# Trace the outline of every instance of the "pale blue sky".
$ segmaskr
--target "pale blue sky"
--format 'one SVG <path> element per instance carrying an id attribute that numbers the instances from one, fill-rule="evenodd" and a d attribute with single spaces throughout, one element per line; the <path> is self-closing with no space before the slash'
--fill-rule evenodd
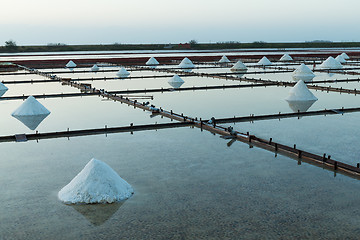
<path id="1" fill-rule="evenodd" d="M 184 42 L 194 39 L 200 42 L 237 41 L 243 42 L 264 41 L 272 42 L 321 40 L 344 41 L 360 41 L 360 34 L 358 25 L 360 21 L 360 1 L 354 0 L 305 0 L 301 1 L 281 0 L 268 1 L 264 0 L 223 0 L 219 1 L 191 0 L 174 1 L 164 0 L 136 0 L 132 1 L 112 0 L 65 0 L 61 1 L 45 0 L 14 0 L 1 3 L 0 40 L 2 46 L 6 40 L 13 39 L 20 45 L 56 43 L 76 44 L 107 43 L 173 43 Z"/>

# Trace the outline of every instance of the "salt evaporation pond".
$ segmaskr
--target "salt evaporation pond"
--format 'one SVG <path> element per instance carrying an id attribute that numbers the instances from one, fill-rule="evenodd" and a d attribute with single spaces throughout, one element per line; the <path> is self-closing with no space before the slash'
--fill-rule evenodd
<path id="1" fill-rule="evenodd" d="M 228 146 L 229 141 L 196 128 L 183 127 L 178 128 L 88 136 L 40 140 L 23 143 L 1 143 L 2 161 L 0 171 L 0 182 L 4 183 L 0 200 L 0 239 L 102 239 L 262 239 L 305 239 L 357 239 L 360 219 L 357 204 L 360 194 L 359 181 L 333 172 L 304 163 L 299 165 L 298 161 L 238 142 Z M 298 148 L 318 154 L 328 153 L 335 159 L 353 164 L 358 162 L 357 126 L 360 113 L 349 113 L 342 115 L 317 116 L 276 120 L 222 124 L 266 139 L 271 137 L 276 141 L 289 145 L 296 144 Z M 153 95 L 153 100 L 143 99 L 158 107 L 194 117 L 215 118 L 293 112 L 286 101 L 290 87 L 264 87 L 136 94 L 149 97 Z M 43 132 L 83 129 L 144 124 L 167 123 L 171 121 L 130 106 L 95 96 L 37 99 L 52 112 L 35 130 Z M 94 157 L 105 161 L 135 189 L 135 194 L 124 202 L 105 205 L 66 205 L 57 199 L 57 193 Z M 95 87 L 110 90 L 118 90 L 171 87 L 168 83 L 169 78 L 134 79 L 97 81 L 83 81 Z M 10 115 L 23 101 L 19 100 L 2 100 L 0 104 L 0 135 L 12 135 L 16 133 L 34 133 Z M 318 99 L 309 110 L 321 110 L 326 108 L 359 107 L 359 96 L 311 90 Z M 81 92 L 76 89 L 56 83 L 10 85 L 4 97 L 26 94 L 60 93 Z M 181 87 L 249 84 L 245 82 L 196 77 L 182 77 L 185 82 Z M 80 78 L 103 77 L 115 78 L 118 67 L 108 67 L 115 72 L 101 72 L 102 66 L 98 72 L 75 73 L 63 68 L 60 77 Z M 250 74 L 244 76 L 279 81 L 292 81 L 291 73 L 280 73 Z M 0 76 L 0 80 L 46 79 L 36 75 Z M 130 76 L 161 76 L 174 74 L 145 71 L 130 71 Z M 337 74 L 330 77 L 327 73 L 317 73 L 315 80 L 343 79 L 351 76 Z M 192 71 L 208 73 L 230 72 L 229 68 L 195 69 Z M 249 68 L 248 71 L 265 71 L 261 68 Z M 88 71 L 91 67 L 74 69 Z M 344 88 L 350 84 L 340 83 Z M 220 57 L 225 53 L 219 52 Z"/>

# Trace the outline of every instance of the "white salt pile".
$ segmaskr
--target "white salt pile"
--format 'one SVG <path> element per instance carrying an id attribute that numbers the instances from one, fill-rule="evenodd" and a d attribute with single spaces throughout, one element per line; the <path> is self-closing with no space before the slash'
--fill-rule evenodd
<path id="1" fill-rule="evenodd" d="M 286 53 L 287 54 L 285 54 L 281 57 L 279 61 L 293 61 L 293 59 L 290 55 Z"/>
<path id="2" fill-rule="evenodd" d="M 94 64 L 91 69 L 91 71 L 95 72 L 99 71 L 99 67 L 95 64 Z"/>
<path id="3" fill-rule="evenodd" d="M 247 71 L 247 67 L 242 63 L 243 62 L 239 60 L 230 70 L 234 72 L 242 72 Z"/>
<path id="4" fill-rule="evenodd" d="M 178 66 L 180 68 L 186 68 L 191 69 L 195 67 L 191 60 L 186 57 L 185 57 Z"/>
<path id="5" fill-rule="evenodd" d="M 303 80 L 304 81 L 311 81 L 315 76 L 315 75 L 309 67 L 308 67 L 303 63 L 293 72 L 292 76 L 295 81 Z"/>
<path id="6" fill-rule="evenodd" d="M 66 65 L 67 68 L 73 68 L 77 67 L 77 66 L 71 59 Z"/>
<path id="7" fill-rule="evenodd" d="M 226 57 L 228 56 L 223 55 L 221 59 L 220 58 L 219 63 L 230 63 L 231 61 Z"/>
<path id="8" fill-rule="evenodd" d="M 299 111 L 304 112 L 308 110 L 312 105 L 314 102 L 318 100 L 313 94 L 314 93 L 310 92 L 305 83 L 301 80 L 299 80 L 291 90 L 290 89 L 289 95 L 285 100 L 287 101 L 290 107 L 294 112 L 298 112 Z"/>
<path id="9" fill-rule="evenodd" d="M 339 55 L 334 59 L 341 63 L 346 63 L 346 61 L 342 55 Z"/>
<path id="10" fill-rule="evenodd" d="M 259 59 L 258 65 L 265 66 L 272 65 L 272 63 L 265 55 L 260 61 Z"/>
<path id="11" fill-rule="evenodd" d="M 319 67 L 323 69 L 341 69 L 342 67 L 341 63 L 336 60 L 331 56 L 327 58 Z"/>
<path id="12" fill-rule="evenodd" d="M 173 77 L 168 80 L 168 83 L 174 88 L 179 88 L 184 84 L 184 80 L 177 75 L 174 75 Z"/>
<path id="13" fill-rule="evenodd" d="M 3 96 L 8 89 L 4 84 L 0 82 L 0 97 Z"/>
<path id="14" fill-rule="evenodd" d="M 35 130 L 40 123 L 50 114 L 50 111 L 47 109 L 32 96 L 29 96 L 11 115 L 20 121 L 30 129 Z"/>
<path id="15" fill-rule="evenodd" d="M 129 76 L 131 74 L 123 67 L 115 74 L 120 78 L 125 78 Z"/>
<path id="16" fill-rule="evenodd" d="M 112 203 L 125 200 L 132 196 L 134 192 L 133 188 L 113 170 L 110 166 L 103 162 L 94 158 L 89 161 L 81 172 L 73 178 L 71 182 L 61 189 L 58 194 L 58 198 L 63 202 L 67 204 L 85 204 L 108 203 Z"/>
<path id="17" fill-rule="evenodd" d="M 146 63 L 146 65 L 152 66 L 155 65 L 159 65 L 159 62 L 153 57 L 151 57 L 151 59 L 150 57 Z"/>
<path id="18" fill-rule="evenodd" d="M 349 60 L 350 58 L 346 53 L 342 53 L 341 55 L 345 60 Z"/>

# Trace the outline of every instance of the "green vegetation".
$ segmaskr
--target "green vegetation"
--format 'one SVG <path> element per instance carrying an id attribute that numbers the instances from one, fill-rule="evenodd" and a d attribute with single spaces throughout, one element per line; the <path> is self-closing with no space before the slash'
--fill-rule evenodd
<path id="1" fill-rule="evenodd" d="M 179 50 L 184 48 L 178 44 L 119 44 L 119 43 L 104 45 L 68 45 L 61 43 L 51 43 L 41 46 L 17 46 L 15 41 L 11 40 L 5 42 L 5 46 L 0 47 L 0 53 L 21 52 L 53 52 L 76 51 L 110 51 L 133 50 L 159 50 L 170 49 Z M 273 48 L 277 49 L 294 48 L 339 48 L 360 47 L 360 42 L 341 42 L 319 41 L 305 42 L 283 43 L 269 43 L 261 41 L 256 41 L 251 43 L 229 42 L 207 43 L 199 43 L 195 40 L 191 40 L 189 43 L 192 50 L 205 50 L 228 49 L 263 48 Z"/>

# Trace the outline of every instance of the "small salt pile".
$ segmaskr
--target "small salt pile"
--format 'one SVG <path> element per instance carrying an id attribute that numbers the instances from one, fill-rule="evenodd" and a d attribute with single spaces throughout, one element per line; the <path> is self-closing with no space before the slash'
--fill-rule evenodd
<path id="1" fill-rule="evenodd" d="M 301 80 L 306 81 L 311 81 L 315 76 L 315 75 L 309 67 L 308 67 L 303 63 L 293 72 L 292 76 L 295 81 Z"/>
<path id="2" fill-rule="evenodd" d="M 60 190 L 57 197 L 63 202 L 67 204 L 86 204 L 109 203 L 119 202 L 130 198 L 134 192 L 133 188 L 113 170 L 110 166 L 103 162 L 94 158 L 93 157 L 86 165 L 80 173 L 72 179 L 72 181 Z"/>
<path id="3" fill-rule="evenodd" d="M 279 61 L 293 61 L 293 59 L 290 55 L 286 53 L 287 54 L 285 54 L 281 57 Z"/>
<path id="4" fill-rule="evenodd" d="M 168 83 L 174 88 L 179 88 L 184 84 L 184 80 L 177 75 L 174 75 L 173 77 L 168 80 Z"/>
<path id="5" fill-rule="evenodd" d="M 349 60 L 350 58 L 346 53 L 342 53 L 341 55 L 345 60 Z"/>
<path id="6" fill-rule="evenodd" d="M 319 67 L 322 69 L 341 69 L 342 67 L 341 63 L 336 60 L 331 56 L 327 58 Z"/>
<path id="7" fill-rule="evenodd" d="M 150 57 L 146 63 L 146 65 L 152 66 L 157 65 L 159 65 L 159 62 L 153 57 L 151 57 L 151 59 Z"/>
<path id="8" fill-rule="evenodd" d="M 242 72 L 247 71 L 247 67 L 242 63 L 243 62 L 239 60 L 230 70 L 234 72 Z"/>
<path id="9" fill-rule="evenodd" d="M 71 69 L 72 68 L 78 67 L 77 66 L 71 59 L 66 65 L 66 67 Z"/>
<path id="10" fill-rule="evenodd" d="M 94 64 L 91 69 L 91 71 L 95 72 L 99 71 L 99 67 L 95 64 Z"/>
<path id="11" fill-rule="evenodd" d="M 219 63 L 230 63 L 231 61 L 226 57 L 228 56 L 223 55 L 221 59 L 220 58 Z"/>
<path id="12" fill-rule="evenodd" d="M 346 63 L 346 61 L 342 55 L 339 55 L 334 59 L 341 63 Z"/>
<path id="13" fill-rule="evenodd" d="M 4 84 L 0 82 L 0 97 L 3 96 L 8 89 Z"/>
<path id="14" fill-rule="evenodd" d="M 260 61 L 259 59 L 258 65 L 265 66 L 272 65 L 272 63 L 265 55 Z"/>
<path id="15" fill-rule="evenodd" d="M 305 83 L 301 80 L 299 80 L 291 90 L 290 89 L 289 95 L 285 100 L 287 101 L 291 109 L 295 112 L 301 111 L 302 112 L 306 112 L 313 104 L 315 102 L 318 100 L 313 94 L 307 87 Z"/>
<path id="16" fill-rule="evenodd" d="M 120 78 L 125 78 L 129 76 L 131 74 L 123 67 L 115 74 Z"/>
<path id="17" fill-rule="evenodd" d="M 191 60 L 186 57 L 185 57 L 178 66 L 180 68 L 184 68 L 191 69 L 195 67 Z"/>
<path id="18" fill-rule="evenodd" d="M 35 130 L 40 123 L 50 114 L 50 111 L 47 109 L 32 96 L 29 96 L 11 115 L 20 121 L 30 129 Z"/>

